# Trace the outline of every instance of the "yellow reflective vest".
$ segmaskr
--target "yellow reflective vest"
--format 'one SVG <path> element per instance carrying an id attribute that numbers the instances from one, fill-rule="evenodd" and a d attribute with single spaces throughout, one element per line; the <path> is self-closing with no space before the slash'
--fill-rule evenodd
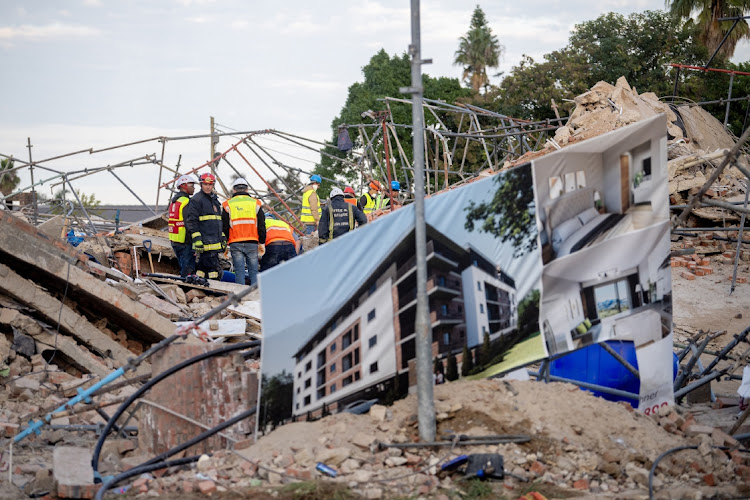
<path id="1" fill-rule="evenodd" d="M 189 202 L 189 197 L 183 193 L 177 193 L 173 198 L 169 208 L 168 217 L 168 224 L 169 240 L 176 243 L 186 243 L 186 231 L 184 221 L 183 211 Z"/>
<path id="2" fill-rule="evenodd" d="M 313 215 L 309 199 L 312 194 L 316 192 L 312 187 L 303 193 L 302 206 L 300 217 L 300 221 L 306 224 L 315 224 L 316 219 Z M 318 220 L 322 211 L 320 205 L 320 200 L 318 203 Z"/>

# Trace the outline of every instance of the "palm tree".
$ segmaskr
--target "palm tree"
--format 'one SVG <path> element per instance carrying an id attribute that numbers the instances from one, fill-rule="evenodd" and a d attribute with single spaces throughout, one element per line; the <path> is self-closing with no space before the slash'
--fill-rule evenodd
<path id="1" fill-rule="evenodd" d="M 489 79 L 486 72 L 487 68 L 498 67 L 500 58 L 504 52 L 504 48 L 499 42 L 488 25 L 485 15 L 481 8 L 477 5 L 473 13 L 469 31 L 463 36 L 459 38 L 459 48 L 455 53 L 454 65 L 464 66 L 462 78 L 477 94 L 482 87 L 486 88 L 489 84 Z"/>
<path id="2" fill-rule="evenodd" d="M 687 20 L 687 25 L 692 25 L 699 28 L 699 41 L 713 54 L 719 46 L 727 32 L 733 25 L 735 21 L 718 21 L 719 18 L 728 17 L 738 17 L 743 16 L 750 11 L 750 0 L 675 0 L 671 1 L 667 0 L 666 4 L 672 14 Z M 728 59 L 732 57 L 739 41 L 744 38 L 750 38 L 750 28 L 744 19 L 739 21 L 719 51 L 719 55 Z M 697 13 L 697 18 L 693 19 L 693 13 Z"/>
<path id="3" fill-rule="evenodd" d="M 5 171 L 14 168 L 12 159 L 2 159 L 0 162 L 0 191 L 4 197 L 13 192 L 20 182 L 20 178 L 15 171 L 9 173 Z"/>

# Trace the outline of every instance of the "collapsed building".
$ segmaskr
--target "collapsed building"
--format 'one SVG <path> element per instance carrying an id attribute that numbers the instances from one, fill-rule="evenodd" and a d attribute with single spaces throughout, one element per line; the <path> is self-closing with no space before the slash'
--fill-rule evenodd
<path id="1" fill-rule="evenodd" d="M 447 456 L 432 449 L 408 448 L 414 437 L 416 402 L 413 395 L 391 407 L 376 405 L 364 417 L 342 412 L 318 422 L 293 422 L 255 442 L 253 413 L 258 393 L 259 354 L 253 341 L 262 338 L 258 292 L 215 281 L 207 288 L 164 278 L 143 279 L 142 272 L 174 274 L 175 268 L 162 214 L 100 235 L 88 234 L 76 248 L 63 241 L 69 227 L 64 215 L 35 226 L 24 220 L 22 210 L 0 211 L 0 373 L 5 379 L 2 410 L 3 452 L 0 471 L 10 474 L 1 491 L 9 498 L 51 493 L 61 498 L 92 498 L 108 475 L 139 468 L 152 458 L 190 442 L 179 454 L 196 457 L 194 468 L 169 475 L 126 478 L 133 491 L 169 496 L 256 487 L 320 478 L 314 467 L 319 461 L 339 469 L 338 482 L 369 498 L 399 494 L 439 495 L 456 487 L 449 473 L 441 473 L 439 465 Z M 464 449 L 476 453 L 502 453 L 506 458 L 505 488 L 519 491 L 521 478 L 547 485 L 549 496 L 569 489 L 614 495 L 644 492 L 652 485 L 677 497 L 746 495 L 750 464 L 741 445 L 748 428 L 743 420 L 719 420 L 712 413 L 694 414 L 680 405 L 649 418 L 559 383 L 497 382 L 468 383 L 456 392 L 449 383 L 437 393 L 438 425 L 445 434 L 542 434 L 546 444 L 480 443 Z M 674 227 L 672 239 L 674 276 L 687 282 L 710 275 L 704 269 L 734 270 L 733 284 L 744 284 L 750 251 L 742 242 L 747 184 L 747 162 L 743 155 L 733 164 L 725 159 L 744 145 L 699 106 L 669 106 L 650 93 L 639 94 L 622 78 L 614 85 L 601 82 L 579 97 L 570 117 L 540 149 L 518 147 L 512 157 L 487 154 L 488 169 L 461 178 L 454 186 L 440 185 L 434 168 L 434 193 L 492 175 L 500 170 L 661 113 L 667 114 L 669 191 Z M 373 274 L 343 309 L 330 316 L 297 352 L 293 391 L 296 416 L 335 411 L 369 396 L 369 389 L 395 377 L 413 386 L 414 333 L 403 327 L 414 313 L 414 264 L 405 250 L 414 237 L 409 234 L 394 251 L 387 267 Z M 515 278 L 487 264 L 475 249 L 457 247 L 434 230 L 429 234 L 433 259 L 428 272 L 434 355 L 460 344 L 480 345 L 483 332 L 499 337 L 513 329 L 518 319 Z M 683 395 L 736 416 L 740 399 L 696 393 L 720 377 L 734 374 L 744 365 L 747 352 L 731 352 L 748 341 L 746 328 L 705 367 L 700 358 L 721 332 L 692 331 L 682 337 Z M 128 416 L 113 422 L 109 414 L 158 375 L 215 349 L 212 343 L 225 344 L 227 356 L 206 358 L 194 371 L 182 371 L 164 384 L 148 387 Z M 634 433 L 609 439 L 610 427 L 581 420 L 582 410 L 628 424 Z M 122 382 L 71 405 L 65 402 L 123 367 Z M 662 450 L 682 445 L 695 450 L 652 473 Z M 92 466 L 91 431 L 105 429 L 114 435 L 100 447 L 99 461 Z M 191 444 L 195 436 L 239 415 L 238 425 Z M 630 158 L 641 174 L 636 187 L 646 188 L 652 174 L 643 158 Z M 533 413 L 542 400 L 554 405 L 559 414 L 552 423 L 544 412 Z M 44 423 L 22 441 L 13 438 L 30 428 L 29 422 Z M 686 473 L 696 487 L 683 487 Z M 155 356 L 140 357 L 163 344 Z M 40 460 L 38 449 L 54 456 Z M 550 124 L 540 124 L 533 133 L 538 134 Z M 178 332 L 179 340 L 164 344 Z"/>

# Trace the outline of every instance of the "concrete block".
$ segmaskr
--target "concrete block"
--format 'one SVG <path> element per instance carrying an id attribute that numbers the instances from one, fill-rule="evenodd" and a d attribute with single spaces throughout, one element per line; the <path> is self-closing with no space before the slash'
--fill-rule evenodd
<path id="1" fill-rule="evenodd" d="M 63 446 L 54 447 L 53 456 L 53 469 L 55 482 L 57 490 L 57 496 L 61 498 L 93 498 L 101 485 L 94 485 L 93 469 L 91 465 L 92 452 L 86 448 Z"/>

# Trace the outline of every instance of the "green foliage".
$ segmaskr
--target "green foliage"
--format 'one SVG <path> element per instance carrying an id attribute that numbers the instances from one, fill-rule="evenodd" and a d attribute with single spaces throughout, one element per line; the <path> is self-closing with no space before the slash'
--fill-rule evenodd
<path id="1" fill-rule="evenodd" d="M 477 94 L 482 87 L 486 89 L 489 85 L 489 79 L 486 72 L 487 68 L 497 67 L 504 48 L 499 42 L 489 26 L 484 13 L 481 8 L 477 5 L 473 13 L 469 31 L 463 36 L 459 38 L 459 48 L 455 53 L 454 65 L 463 66 L 463 81 Z"/>
<path id="2" fill-rule="evenodd" d="M 474 366 L 473 359 L 473 355 L 469 349 L 467 344 L 464 344 L 462 355 L 462 359 L 461 376 L 468 376 L 471 372 Z"/>
<path id="3" fill-rule="evenodd" d="M 387 110 L 385 103 L 377 100 L 386 97 L 405 97 L 398 92 L 401 87 L 411 87 L 411 64 L 407 54 L 390 56 L 381 48 L 362 69 L 364 81 L 356 82 L 349 87 L 346 101 L 340 113 L 332 122 L 332 142 L 336 145 L 339 125 L 348 125 L 365 124 L 370 125 L 362 130 L 371 138 L 375 134 L 381 134 L 377 140 L 373 140 L 372 146 L 383 163 L 382 127 L 370 126 L 380 122 L 361 115 L 369 110 L 376 112 Z M 362 175 L 368 175 L 372 167 L 375 178 L 383 180 L 384 176 L 379 172 L 376 164 L 371 167 L 369 162 L 354 166 L 343 163 L 338 159 L 346 159 L 355 164 L 360 157 L 354 151 L 362 152 L 367 140 L 360 136 L 357 128 L 349 127 L 349 134 L 354 145 L 353 150 L 348 152 L 341 152 L 333 148 L 325 148 L 321 150 L 335 158 L 323 155 L 320 165 L 316 166 L 315 172 L 324 177 L 335 179 L 357 188 L 356 180 Z M 433 78 L 423 73 L 424 98 L 444 100 L 451 103 L 460 98 L 470 96 L 470 90 L 462 88 L 457 79 L 444 77 Z M 412 120 L 411 105 L 391 105 L 392 119 L 396 124 L 410 124 Z M 410 163 L 413 156 L 410 129 L 397 128 L 398 138 Z M 330 188 L 325 180 L 320 189 L 321 196 L 325 197 Z M 427 125 L 436 123 L 435 118 L 426 113 L 425 117 Z M 393 151 L 398 151 L 393 136 L 390 143 Z M 398 165 L 397 156 L 392 153 L 393 165 Z"/>
<path id="4" fill-rule="evenodd" d="M 284 370 L 281 373 L 269 378 L 264 374 L 262 384 L 261 405 L 259 419 L 259 429 L 264 430 L 267 425 L 271 425 L 272 429 L 276 427 L 292 416 L 292 409 L 291 402 L 293 399 L 293 375 Z"/>
<path id="5" fill-rule="evenodd" d="M 537 234 L 534 207 L 531 167 L 527 164 L 501 173 L 495 176 L 495 183 L 499 185 L 491 201 L 477 204 L 472 201 L 465 209 L 467 214 L 464 226 L 469 231 L 473 231 L 475 227 L 475 222 L 479 222 L 479 231 L 490 233 L 498 238 L 503 242 L 510 242 L 514 248 L 514 257 L 518 257 L 535 249 L 537 244 Z"/>
<path id="6" fill-rule="evenodd" d="M 465 493 L 462 499 L 469 500 L 497 497 L 492 487 L 491 482 L 483 481 L 479 479 L 471 479 L 465 482 L 466 486 L 464 487 Z"/>
<path id="7" fill-rule="evenodd" d="M 563 103 L 564 98 L 570 100 L 591 88 L 598 80 L 614 84 L 619 77 L 624 76 L 630 85 L 641 92 L 650 91 L 662 96 L 672 94 L 674 82 L 670 63 L 697 65 L 706 59 L 706 48 L 696 42 L 697 32 L 693 27 L 682 25 L 674 16 L 660 11 L 647 11 L 626 16 L 610 13 L 577 25 L 571 33 L 567 47 L 543 55 L 543 61 L 537 62 L 527 56 L 506 76 L 493 96 L 501 112 L 517 117 L 540 120 L 555 117 L 550 101 L 554 98 L 563 116 L 571 111 L 574 103 Z M 682 75 L 691 79 L 697 75 Z"/>
<path id="8" fill-rule="evenodd" d="M 98 213 L 96 209 L 101 205 L 101 201 L 96 199 L 95 194 L 87 194 L 82 192 L 77 188 L 75 192 L 80 202 L 66 189 L 60 189 L 54 193 L 53 198 L 49 201 L 51 213 L 58 214 L 67 213 L 71 203 L 74 208 L 71 215 L 82 216 L 84 215 L 81 205 L 85 208 L 89 215 Z"/>
<path id="9" fill-rule="evenodd" d="M 518 305 L 518 330 L 522 333 L 522 337 L 539 330 L 539 312 L 540 293 L 539 289 L 533 289 Z"/>
<path id="10" fill-rule="evenodd" d="M 750 0 L 713 0 L 709 2 L 694 0 L 676 0 L 672 1 L 666 0 L 671 13 L 686 21 L 686 26 L 695 28 L 699 31 L 698 40 L 713 54 L 719 46 L 727 33 L 734 26 L 734 21 L 719 22 L 718 19 L 724 17 L 741 17 L 750 13 Z M 719 54 L 728 59 L 733 56 L 736 46 L 741 39 L 750 37 L 750 28 L 746 20 L 740 19 L 721 47 Z"/>
<path id="11" fill-rule="evenodd" d="M 14 191 L 20 183 L 20 178 L 15 171 L 8 173 L 4 171 L 15 168 L 12 159 L 0 159 L 0 192 L 5 196 L 6 196 Z"/>
<path id="12" fill-rule="evenodd" d="M 487 365 L 492 358 L 492 351 L 489 333 L 485 330 L 483 339 L 483 343 L 479 350 L 479 360 L 477 365 Z"/>
<path id="13" fill-rule="evenodd" d="M 447 358 L 447 365 L 446 369 L 445 378 L 450 381 L 457 380 L 459 375 L 458 376 L 458 371 L 457 362 L 455 354 L 451 351 Z"/>

